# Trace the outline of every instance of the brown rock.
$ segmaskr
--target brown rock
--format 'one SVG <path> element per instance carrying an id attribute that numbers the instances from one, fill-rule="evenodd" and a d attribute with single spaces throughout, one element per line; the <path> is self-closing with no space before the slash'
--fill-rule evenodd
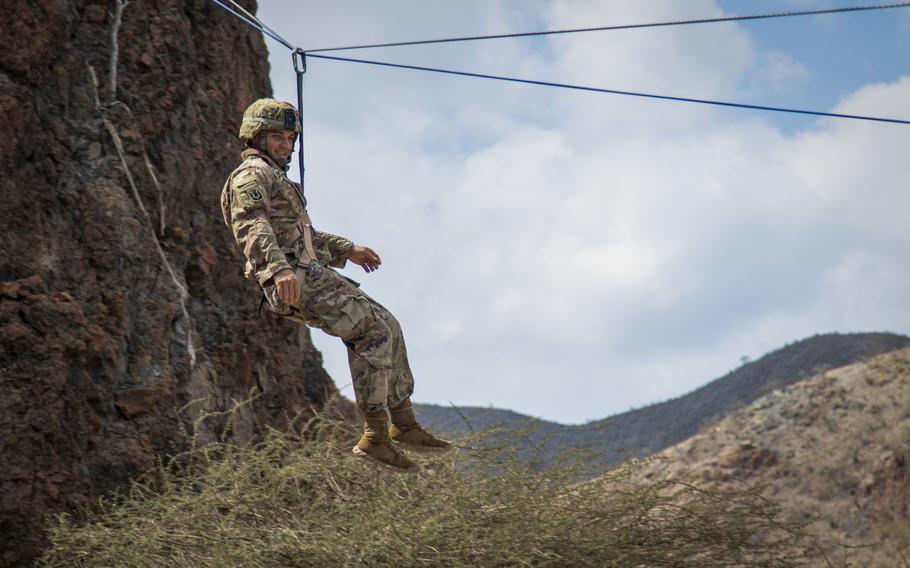
<path id="1" fill-rule="evenodd" d="M 167 395 L 161 389 L 147 388 L 136 388 L 120 392 L 115 395 L 116 407 L 128 417 L 131 418 L 154 411 L 161 399 Z"/>
<path id="2" fill-rule="evenodd" d="M 907 524 L 910 523 L 910 447 L 902 451 L 887 453 L 875 464 L 864 478 L 859 489 L 860 502 L 866 511 L 885 520 Z"/>
<path id="3" fill-rule="evenodd" d="M 197 410 L 219 411 L 260 386 L 264 391 L 243 419 L 242 440 L 255 438 L 260 427 L 282 427 L 297 409 L 317 408 L 336 391 L 306 333 L 299 344 L 292 324 L 267 316 L 255 321 L 258 287 L 241 276 L 242 259 L 221 219 L 218 192 L 242 149 L 234 128 L 248 102 L 269 92 L 265 45 L 229 19 L 198 0 L 129 3 L 120 30 L 116 104 L 104 111 L 123 141 L 128 166 L 150 219 L 140 209 L 96 104 L 89 66 L 97 73 L 100 100 L 109 102 L 110 32 L 109 1 L 62 3 L 55 0 L 21 1 L 3 4 L 0 20 L 9 49 L 0 50 L 0 201 L 0 272 L 7 281 L 0 283 L 0 437 L 0 565 L 27 566 L 46 542 L 44 528 L 48 514 L 95 502 L 105 492 L 121 488 L 153 467 L 157 455 L 186 443 L 173 411 L 201 393 L 209 397 Z M 159 195 L 144 166 L 146 154 L 164 186 L 166 266 L 158 251 Z M 256 385 L 259 368 L 270 380 Z"/>
<path id="4" fill-rule="evenodd" d="M 37 340 L 37 336 L 32 332 L 31 328 L 23 324 L 14 322 L 0 327 L 0 344 L 14 349 L 22 347 Z"/>
<path id="5" fill-rule="evenodd" d="M 744 442 L 737 445 L 727 448 L 719 454 L 717 465 L 722 468 L 733 470 L 739 474 L 743 474 L 747 472 L 754 472 L 760 469 L 777 465 L 778 461 L 778 455 L 773 451 L 758 447 L 751 442 Z"/>
<path id="6" fill-rule="evenodd" d="M 90 22 L 98 24 L 102 23 L 106 18 L 106 11 L 104 6 L 100 5 L 90 5 L 85 7 L 85 19 Z"/>

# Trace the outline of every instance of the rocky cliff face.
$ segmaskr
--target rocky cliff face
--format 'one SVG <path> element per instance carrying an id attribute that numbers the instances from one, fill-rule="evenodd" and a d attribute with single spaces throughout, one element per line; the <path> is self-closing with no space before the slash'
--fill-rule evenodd
<path id="1" fill-rule="evenodd" d="M 156 456 L 183 444 L 182 427 L 204 410 L 223 410 L 254 392 L 261 396 L 229 425 L 207 422 L 201 435 L 225 428 L 236 440 L 250 439 L 263 424 L 281 425 L 287 417 L 319 405 L 336 392 L 305 330 L 265 314 L 257 320 L 258 290 L 241 276 L 241 256 L 222 220 L 217 201 L 224 178 L 236 164 L 241 146 L 235 135 L 243 109 L 253 99 L 270 94 L 266 49 L 260 36 L 206 0 L 145 0 L 124 5 L 118 0 L 13 0 L 0 11 L 0 26 L 8 46 L 0 52 L 0 414 L 0 565 L 25 565 L 41 546 L 44 515 L 84 504 L 150 469 Z M 175 410 L 188 404 L 180 421 Z"/>

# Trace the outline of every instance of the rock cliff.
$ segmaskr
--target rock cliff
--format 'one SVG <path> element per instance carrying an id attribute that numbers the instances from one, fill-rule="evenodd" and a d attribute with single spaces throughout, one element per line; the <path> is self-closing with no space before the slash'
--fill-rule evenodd
<path id="1" fill-rule="evenodd" d="M 148 470 L 159 456 L 187 441 L 181 432 L 200 412 L 224 410 L 255 392 L 260 397 L 230 422 L 207 421 L 201 436 L 224 430 L 240 441 L 251 438 L 264 425 L 281 425 L 290 416 L 322 405 L 336 390 L 305 330 L 264 313 L 257 320 L 258 288 L 243 278 L 241 256 L 222 220 L 217 201 L 224 178 L 237 163 L 241 145 L 236 136 L 240 115 L 250 100 L 270 94 L 267 54 L 262 37 L 206 0 L 13 0 L 0 11 L 0 26 L 8 47 L 0 51 L 0 274 L 0 566 L 26 565 L 42 544 L 44 515 L 86 504 Z M 175 409 L 187 405 L 180 419 Z"/>

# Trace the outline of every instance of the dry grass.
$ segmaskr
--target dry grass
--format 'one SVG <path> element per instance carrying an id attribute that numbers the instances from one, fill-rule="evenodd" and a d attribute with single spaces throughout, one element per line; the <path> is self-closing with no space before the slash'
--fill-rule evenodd
<path id="1" fill-rule="evenodd" d="M 39 566 L 193 567 L 418 566 L 649 566 L 796 566 L 813 549 L 813 541 L 799 526 L 780 522 L 778 506 L 760 497 L 758 490 L 708 491 L 676 480 L 631 481 L 640 464 L 632 461 L 606 472 L 597 483 L 579 483 L 578 478 L 590 475 L 582 455 L 566 455 L 553 466 L 537 471 L 516 455 L 509 440 L 498 448 L 464 449 L 446 458 L 426 461 L 420 475 L 401 475 L 363 463 L 349 453 L 358 432 L 344 421 L 319 417 L 291 432 L 272 431 L 258 444 L 241 447 L 224 442 L 193 449 L 162 465 L 154 481 L 135 485 L 128 493 L 108 499 L 95 510 L 54 518 L 50 532 L 52 544 Z M 477 446 L 476 438 L 459 440 L 461 446 Z M 526 440 L 526 431 L 513 434 Z"/>

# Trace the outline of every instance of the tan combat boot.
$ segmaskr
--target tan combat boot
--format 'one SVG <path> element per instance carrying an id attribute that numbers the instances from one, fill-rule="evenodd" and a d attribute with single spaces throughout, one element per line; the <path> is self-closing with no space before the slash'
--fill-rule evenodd
<path id="1" fill-rule="evenodd" d="M 420 466 L 415 462 L 409 459 L 395 444 L 390 441 L 388 429 L 388 416 L 386 410 L 371 412 L 367 412 L 364 427 L 364 433 L 358 443 L 353 447 L 352 452 L 357 456 L 400 472 L 416 472 L 420 470 Z"/>
<path id="2" fill-rule="evenodd" d="M 421 427 L 417 421 L 409 398 L 390 410 L 392 426 L 389 431 L 390 437 L 402 447 L 412 451 L 441 453 L 450 452 L 454 448 L 451 442 L 436 437 Z"/>

